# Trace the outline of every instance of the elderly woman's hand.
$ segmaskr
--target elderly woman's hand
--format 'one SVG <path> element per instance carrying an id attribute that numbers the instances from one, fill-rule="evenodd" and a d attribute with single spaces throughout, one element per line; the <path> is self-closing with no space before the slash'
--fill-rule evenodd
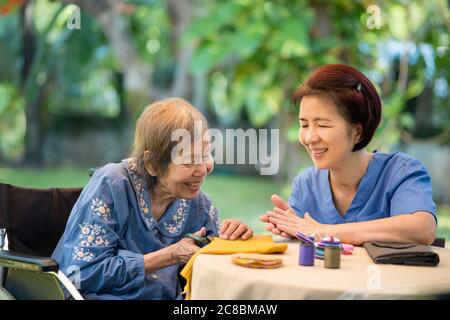
<path id="1" fill-rule="evenodd" d="M 253 230 L 245 224 L 237 220 L 233 219 L 227 219 L 222 222 L 221 227 L 219 231 L 219 237 L 222 239 L 237 240 L 235 239 L 241 238 L 242 240 L 246 240 L 250 239 L 253 235 Z"/>
<path id="2" fill-rule="evenodd" d="M 190 259 L 200 248 L 195 243 L 193 239 L 189 238 L 184 238 L 176 243 L 170 246 L 170 252 L 171 258 L 175 263 L 186 264 Z M 198 231 L 193 234 L 202 237 L 206 236 L 206 230 L 204 226 Z"/>

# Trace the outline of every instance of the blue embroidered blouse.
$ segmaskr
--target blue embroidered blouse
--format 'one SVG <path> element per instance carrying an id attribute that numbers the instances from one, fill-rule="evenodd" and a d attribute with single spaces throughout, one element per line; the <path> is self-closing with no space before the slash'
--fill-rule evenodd
<path id="1" fill-rule="evenodd" d="M 109 164 L 97 170 L 83 190 L 70 215 L 64 232 L 52 256 L 60 264 L 60 270 L 64 272 L 79 289 L 80 293 L 87 299 L 181 299 L 181 290 L 177 275 L 179 266 L 175 265 L 163 268 L 145 276 L 143 255 L 163 248 L 181 240 L 186 233 L 198 231 L 202 226 L 206 227 L 207 233 L 217 235 L 219 226 L 218 219 L 218 210 L 213 206 L 208 196 L 202 192 L 192 200 L 179 199 L 172 201 L 158 222 L 153 218 L 147 184 L 143 177 L 137 173 L 136 161 L 132 157 L 117 164 Z"/>
<path id="2" fill-rule="evenodd" d="M 312 217 L 320 223 L 329 224 L 336 224 L 367 221 L 420 211 L 426 211 L 430 213 L 436 218 L 436 206 L 433 200 L 431 183 L 429 175 L 424 165 L 416 159 L 406 154 L 398 152 L 388 154 L 375 152 L 365 174 L 362 178 L 350 207 L 342 217 L 335 207 L 329 182 L 329 170 L 309 168 L 295 179 L 292 186 L 292 192 L 289 198 L 289 204 L 301 218 L 308 211 Z"/>

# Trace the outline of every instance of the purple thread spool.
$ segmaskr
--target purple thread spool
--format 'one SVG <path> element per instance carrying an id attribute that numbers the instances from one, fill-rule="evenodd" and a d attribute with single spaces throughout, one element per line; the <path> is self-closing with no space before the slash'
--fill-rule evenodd
<path id="1" fill-rule="evenodd" d="M 314 237 L 310 236 L 308 237 L 303 234 L 299 233 L 297 233 L 297 238 L 301 239 L 300 240 L 299 255 L 299 265 L 306 266 L 314 266 L 315 250 L 314 241 Z"/>
<path id="2" fill-rule="evenodd" d="M 301 242 L 300 244 L 299 255 L 299 265 L 306 266 L 314 266 L 315 251 L 315 247 L 314 244 Z"/>

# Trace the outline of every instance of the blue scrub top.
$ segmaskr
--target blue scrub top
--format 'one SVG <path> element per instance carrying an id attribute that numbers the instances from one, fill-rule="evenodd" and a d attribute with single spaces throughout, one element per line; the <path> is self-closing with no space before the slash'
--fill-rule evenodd
<path id="1" fill-rule="evenodd" d="M 219 225 L 218 220 L 218 212 L 207 195 L 202 192 L 192 200 L 176 199 L 169 205 L 159 221 L 155 220 L 151 212 L 151 203 L 145 177 L 138 174 L 135 159 L 129 158 L 118 164 L 109 164 L 97 170 L 83 190 L 70 215 L 64 232 L 52 256 L 59 264 L 60 268 L 79 289 L 80 293 L 87 299 L 181 299 L 181 290 L 178 278 L 178 265 L 168 266 L 145 276 L 144 263 L 144 254 L 164 248 L 181 240 L 185 234 L 195 232 L 206 226 L 207 234 L 217 234 Z"/>
<path id="2" fill-rule="evenodd" d="M 329 169 L 322 169 L 310 168 L 295 178 L 292 187 L 292 191 L 288 202 L 301 218 L 305 212 L 309 212 L 312 218 L 323 224 L 336 224 L 367 221 L 422 211 L 430 212 L 436 219 L 436 206 L 432 197 L 432 189 L 430 177 L 424 165 L 416 159 L 406 154 L 398 152 L 388 154 L 375 152 L 373 157 L 369 164 L 366 172 L 359 185 L 355 196 L 347 212 L 341 217 L 334 204 L 328 177 Z"/>

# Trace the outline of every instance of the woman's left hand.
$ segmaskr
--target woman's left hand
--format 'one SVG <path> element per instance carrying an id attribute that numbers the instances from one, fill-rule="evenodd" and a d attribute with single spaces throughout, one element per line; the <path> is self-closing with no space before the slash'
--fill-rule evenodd
<path id="1" fill-rule="evenodd" d="M 272 203 L 275 205 L 274 209 L 261 216 L 260 220 L 268 224 L 267 225 L 266 229 L 277 235 L 295 238 L 298 231 L 307 235 L 315 234 L 319 237 L 325 234 L 325 229 L 326 225 L 321 224 L 312 218 L 309 213 L 305 213 L 304 218 L 298 216 L 292 207 L 278 195 L 274 194 L 271 198 Z"/>
<path id="2" fill-rule="evenodd" d="M 307 235 L 316 234 L 322 230 L 323 225 L 318 222 L 312 218 L 308 212 L 305 213 L 304 218 L 292 214 L 288 211 L 278 208 L 274 208 L 273 211 L 269 211 L 266 215 L 268 216 L 268 221 L 274 225 L 277 229 L 290 235 L 295 237 L 296 233 L 299 232 L 303 233 Z"/>
<path id="3" fill-rule="evenodd" d="M 241 238 L 242 240 L 246 240 L 250 239 L 253 235 L 253 230 L 245 224 L 237 220 L 233 219 L 225 219 L 222 223 L 219 233 L 219 237 L 222 239 L 237 240 L 235 239 Z"/>

